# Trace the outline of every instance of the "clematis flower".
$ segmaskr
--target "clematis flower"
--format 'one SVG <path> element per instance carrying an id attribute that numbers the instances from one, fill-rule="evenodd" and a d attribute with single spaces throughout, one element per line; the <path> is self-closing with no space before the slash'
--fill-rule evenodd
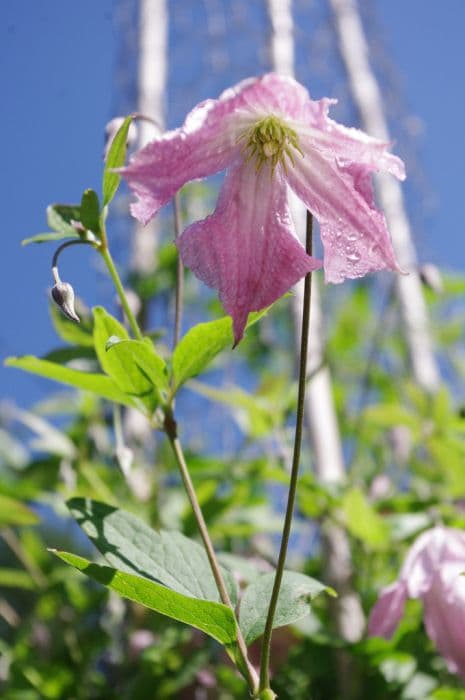
<path id="1" fill-rule="evenodd" d="M 296 236 L 288 205 L 288 185 L 319 221 L 324 251 L 325 281 L 338 282 L 381 269 L 398 270 L 384 217 L 375 207 L 371 179 L 372 171 L 387 171 L 402 180 L 405 176 L 403 162 L 386 151 L 388 145 L 358 130 L 337 124 L 327 116 L 329 106 L 336 101 L 327 99 L 313 101 L 305 88 L 293 79 L 270 73 L 260 78 L 251 78 L 222 93 L 218 100 L 207 100 L 194 108 L 181 128 L 166 133 L 135 154 L 127 167 L 120 171 L 139 200 L 132 205 L 132 214 L 145 224 L 186 182 L 228 169 L 214 214 L 187 227 L 177 242 L 183 262 L 207 285 L 217 289 L 226 312 L 232 316 L 236 343 L 241 339 L 249 311 L 261 309 L 272 303 L 308 272 L 321 267 L 322 262 L 307 255 Z"/>
<path id="2" fill-rule="evenodd" d="M 401 570 L 398 580 L 383 590 L 370 615 L 368 626 L 368 634 L 390 638 L 394 632 L 403 615 L 406 598 L 421 598 L 424 606 L 424 621 L 427 633 L 443 656 L 450 671 L 465 678 L 465 575 L 465 531 L 438 526 L 421 534 L 410 549 Z"/>

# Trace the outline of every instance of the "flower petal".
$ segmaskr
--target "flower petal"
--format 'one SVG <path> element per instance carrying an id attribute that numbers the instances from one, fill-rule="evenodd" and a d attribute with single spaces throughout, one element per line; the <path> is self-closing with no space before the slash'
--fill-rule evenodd
<path id="1" fill-rule="evenodd" d="M 149 221 L 166 202 L 188 181 L 199 178 L 224 169 L 232 160 L 239 147 L 237 143 L 237 133 L 227 116 L 234 108 L 234 97 L 226 101 L 207 100 L 199 105 L 189 114 L 183 127 L 166 133 L 135 154 L 130 161 L 129 165 L 120 171 L 139 200 L 131 205 L 131 213 L 145 224 Z"/>
<path id="2" fill-rule="evenodd" d="M 206 100 L 191 111 L 182 127 L 166 133 L 135 154 L 128 165 L 120 171 L 139 201 L 130 206 L 133 215 L 144 223 L 148 222 L 167 201 L 188 181 L 204 177 L 224 169 L 233 161 L 243 145 L 237 142 L 241 133 L 263 113 L 268 114 L 273 111 L 297 117 L 302 111 L 308 99 L 308 91 L 291 78 L 269 74 L 257 79 L 248 79 L 223 92 L 217 100 Z"/>
<path id="3" fill-rule="evenodd" d="M 456 673 L 465 679 L 465 577 L 458 573 L 453 584 L 447 591 L 442 586 L 439 577 L 428 593 L 424 598 L 424 619 L 427 632 L 446 661 L 449 671 Z"/>
<path id="4" fill-rule="evenodd" d="M 257 173 L 254 163 L 238 160 L 228 173 L 219 197 L 215 212 L 204 220 L 193 224 L 180 237 L 178 244 L 183 262 L 206 284 L 219 290 L 219 295 L 226 311 L 233 319 L 234 336 L 236 345 L 242 337 L 249 311 L 261 309 L 271 304 L 308 272 L 321 267 L 321 262 L 309 256 L 295 236 L 287 202 L 287 188 L 279 166 L 272 177 L 269 167 L 265 166 Z"/>
<path id="5" fill-rule="evenodd" d="M 327 158 L 336 160 L 341 166 L 351 163 L 357 163 L 365 166 L 370 172 L 379 171 L 390 173 L 401 180 L 405 180 L 405 167 L 402 160 L 388 151 L 392 144 L 377 139 L 356 128 L 343 126 L 327 116 L 329 106 L 338 101 L 325 98 L 321 100 L 317 101 L 309 100 L 305 114 L 305 124 L 299 132 L 304 150 L 317 149 Z"/>
<path id="6" fill-rule="evenodd" d="M 388 639 L 392 636 L 403 615 L 407 593 L 405 584 L 400 580 L 383 589 L 375 605 L 371 611 L 368 623 L 368 636 L 380 636 Z"/>
<path id="7" fill-rule="evenodd" d="M 335 162 L 330 162 L 316 150 L 305 150 L 305 156 L 296 158 L 294 167 L 290 169 L 287 178 L 291 187 L 319 221 L 324 250 L 325 281 L 337 283 L 341 282 L 346 278 L 357 278 L 375 270 L 388 269 L 399 271 L 383 214 L 372 206 L 372 194 L 360 172 L 339 167 Z"/>

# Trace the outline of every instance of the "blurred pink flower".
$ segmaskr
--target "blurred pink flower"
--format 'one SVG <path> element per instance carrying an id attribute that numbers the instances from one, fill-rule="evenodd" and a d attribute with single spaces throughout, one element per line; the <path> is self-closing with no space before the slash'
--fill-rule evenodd
<path id="1" fill-rule="evenodd" d="M 410 549 L 402 567 L 398 580 L 383 590 L 377 602 L 371 612 L 368 624 L 368 634 L 387 638 L 391 637 L 403 615 L 406 598 L 421 598 L 424 606 L 424 623 L 428 634 L 446 661 L 449 670 L 465 678 L 465 575 L 465 531 L 438 526 L 421 534 Z"/>
<path id="2" fill-rule="evenodd" d="M 148 222 L 157 212 L 186 182 L 228 169 L 215 211 L 211 216 L 188 227 L 177 242 L 183 262 L 206 284 L 217 289 L 225 309 L 233 318 L 235 341 L 240 341 L 249 311 L 261 309 L 272 303 L 308 272 L 322 266 L 321 262 L 308 256 L 296 236 L 288 205 L 288 184 L 319 222 L 324 250 L 325 280 L 339 282 L 385 268 L 398 270 L 384 217 L 375 207 L 371 179 L 372 171 L 386 171 L 401 179 L 405 177 L 403 161 L 387 152 L 387 145 L 356 129 L 343 127 L 327 117 L 327 112 L 334 99 L 311 100 L 306 89 L 291 78 L 269 74 L 259 78 L 250 78 L 225 91 L 217 100 L 207 100 L 194 108 L 181 128 L 168 132 L 134 155 L 128 166 L 121 171 L 138 199 L 132 206 L 132 213 L 144 223 Z"/>

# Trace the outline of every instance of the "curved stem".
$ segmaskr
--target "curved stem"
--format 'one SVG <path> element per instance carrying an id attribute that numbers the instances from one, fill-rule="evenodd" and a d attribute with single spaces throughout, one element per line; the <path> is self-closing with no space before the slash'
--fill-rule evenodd
<path id="1" fill-rule="evenodd" d="M 183 307 L 184 275 L 184 267 L 178 250 L 177 257 L 176 282 L 175 299 L 175 315 L 173 341 L 173 351 L 179 341 L 181 330 Z M 175 227 L 175 241 L 177 240 L 181 232 L 182 225 L 181 220 L 181 205 L 179 192 L 175 194 L 173 202 Z"/>
<path id="2" fill-rule="evenodd" d="M 97 247 L 97 242 L 95 241 L 79 239 L 74 239 L 65 242 L 58 247 L 53 256 L 52 261 L 52 269 L 55 280 L 58 283 L 60 280 L 58 273 L 58 258 L 64 249 L 76 245 L 92 245 L 93 247 Z"/>
<path id="3" fill-rule="evenodd" d="M 134 336 L 138 340 L 142 340 L 143 336 L 136 319 L 129 305 L 122 283 L 110 252 L 107 246 L 105 246 L 99 249 L 104 260 L 116 289 L 122 306 Z"/>
<path id="4" fill-rule="evenodd" d="M 166 408 L 165 419 L 165 431 L 168 437 L 180 471 L 184 486 L 188 496 L 200 533 L 215 581 L 222 603 L 231 609 L 236 618 L 235 611 L 228 593 L 206 524 L 195 491 L 188 469 L 180 442 L 177 436 L 176 422 L 170 410 Z M 256 692 L 258 680 L 255 670 L 248 659 L 246 645 L 240 629 L 237 624 L 237 640 L 238 652 L 242 668 L 246 676 L 251 691 Z"/>
<path id="5" fill-rule="evenodd" d="M 260 683 L 259 688 L 262 693 L 270 690 L 269 663 L 273 625 L 284 569 L 290 535 L 297 485 L 303 429 L 304 401 L 305 395 L 310 312 L 311 292 L 311 272 L 305 276 L 302 320 L 301 343 L 298 385 L 297 409 L 293 456 L 288 497 L 281 542 L 275 576 L 263 638 L 260 666 Z M 312 255 L 312 229 L 313 219 L 311 213 L 307 211 L 306 240 L 306 250 L 308 254 Z"/>

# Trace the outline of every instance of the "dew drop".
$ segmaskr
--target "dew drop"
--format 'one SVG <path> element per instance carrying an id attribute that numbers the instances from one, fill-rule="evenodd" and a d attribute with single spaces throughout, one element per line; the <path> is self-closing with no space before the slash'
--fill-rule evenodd
<path id="1" fill-rule="evenodd" d="M 360 258 L 361 260 L 361 255 L 359 252 L 355 251 L 352 252 L 347 254 L 347 258 L 349 261 L 354 263 L 359 262 Z"/>

